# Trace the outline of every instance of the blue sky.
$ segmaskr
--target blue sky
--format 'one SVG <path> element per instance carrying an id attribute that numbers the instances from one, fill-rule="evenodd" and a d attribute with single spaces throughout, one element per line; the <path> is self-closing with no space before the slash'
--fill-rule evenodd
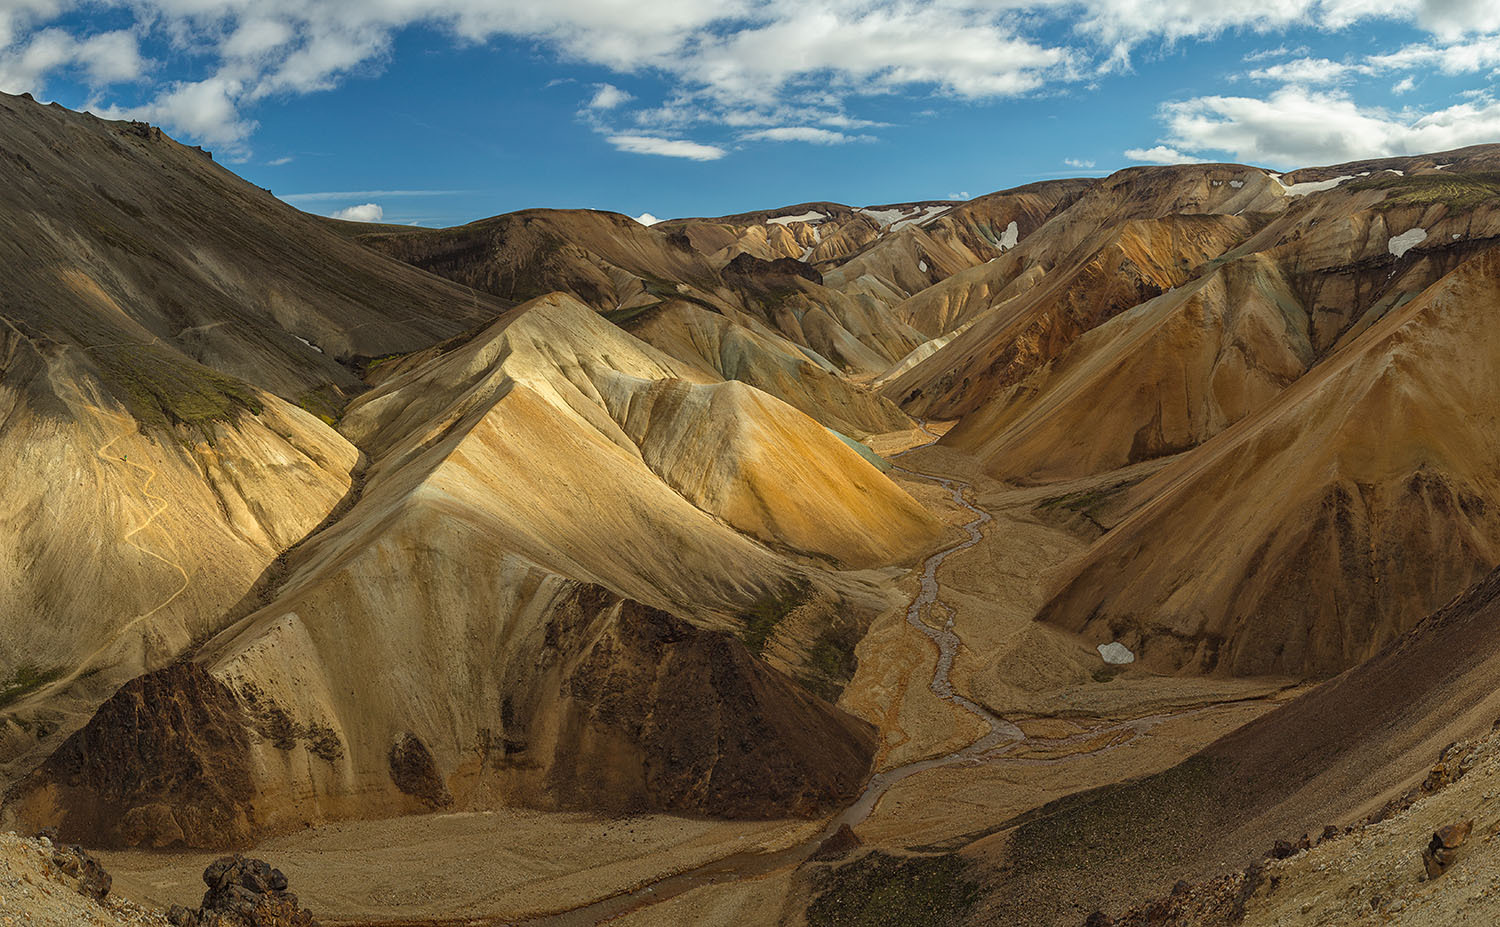
<path id="1" fill-rule="evenodd" d="M 1500 141 L 1500 104 L 1492 91 L 1500 57 L 1500 0 L 1086 0 L 656 0 L 230 0 L 0 0 L 0 88 L 117 118 L 147 118 L 186 142 L 205 144 L 237 172 L 311 212 L 445 226 L 531 206 L 588 207 L 659 216 L 713 215 L 823 199 L 859 205 L 968 196 L 1055 176 L 1105 173 L 1131 164 L 1233 159 L 1280 169 Z"/>

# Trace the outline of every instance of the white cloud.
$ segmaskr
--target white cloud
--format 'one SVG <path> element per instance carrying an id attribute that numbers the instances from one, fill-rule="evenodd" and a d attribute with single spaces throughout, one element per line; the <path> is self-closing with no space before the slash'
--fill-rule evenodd
<path id="1" fill-rule="evenodd" d="M 1484 97 L 1427 113 L 1407 110 L 1392 112 L 1377 108 L 1360 108 L 1346 93 L 1316 92 L 1290 85 L 1265 98 L 1208 96 L 1165 105 L 1161 113 L 1168 129 L 1162 145 L 1151 151 L 1176 155 L 1172 147 L 1227 152 L 1237 160 L 1286 167 L 1335 163 L 1366 158 L 1426 153 L 1494 141 L 1500 137 L 1500 102 Z M 1126 152 L 1136 160 L 1159 160 L 1145 156 L 1152 152 Z"/>
<path id="2" fill-rule="evenodd" d="M 59 28 L 47 28 L 31 34 L 24 45 L 13 49 L 0 48 L 0 89 L 7 92 L 40 91 L 48 74 L 66 69 L 81 71 L 84 81 L 94 87 L 139 80 L 152 65 L 140 53 L 136 36 L 127 31 L 106 32 L 82 38 L 78 38 Z M 1 11 L 6 0 L 0 0 Z"/>
<path id="3" fill-rule="evenodd" d="M 969 192 L 965 191 L 948 193 L 948 199 L 953 200 L 967 200 L 971 198 Z"/>
<path id="4" fill-rule="evenodd" d="M 240 81 L 216 75 L 199 82 L 172 82 L 150 102 L 141 106 L 127 108 L 107 107 L 95 110 L 101 117 L 112 119 L 136 119 L 162 124 L 212 146 L 224 146 L 232 151 L 241 149 L 258 123 L 240 117 L 237 101 L 244 88 Z"/>
<path id="5" fill-rule="evenodd" d="M 331 218 L 359 222 L 379 222 L 384 216 L 384 210 L 379 204 L 373 203 L 364 204 L 351 206 L 337 211 L 331 214 Z"/>
<path id="6" fill-rule="evenodd" d="M 1096 162 L 1093 160 L 1089 160 L 1073 158 L 1065 158 L 1063 162 L 1066 166 L 1081 169 L 1092 169 L 1096 167 Z"/>
<path id="7" fill-rule="evenodd" d="M 1179 151 L 1173 148 L 1159 145 L 1148 149 L 1127 149 L 1124 153 L 1125 157 L 1133 161 L 1156 164 L 1171 164 L 1194 163 L 1203 159 Z"/>
<path id="8" fill-rule="evenodd" d="M 266 162 L 267 166 L 282 166 L 291 163 L 295 160 L 293 156 L 283 156 L 270 160 Z"/>
<path id="9" fill-rule="evenodd" d="M 1407 76 L 1392 86 L 1390 91 L 1394 95 L 1401 95 L 1411 91 L 1415 88 L 1415 78 L 1411 76 Z"/>
<path id="10" fill-rule="evenodd" d="M 210 144 L 243 149 L 255 128 L 252 108 L 271 98 L 331 89 L 352 74 L 377 72 L 392 53 L 398 32 L 415 26 L 446 34 L 456 43 L 480 43 L 503 36 L 536 43 L 563 59 L 618 73 L 661 75 L 668 85 L 667 100 L 632 120 L 646 131 L 617 137 L 650 139 L 698 122 L 737 127 L 817 127 L 846 132 L 873 126 L 845 110 L 850 101 L 874 94 L 937 94 L 971 100 L 1012 97 L 1072 83 L 1085 84 L 1101 72 L 1125 68 L 1142 42 L 1162 47 L 1232 31 L 1266 33 L 1295 29 L 1337 30 L 1381 22 L 1412 24 L 1432 39 L 1385 57 L 1346 64 L 1307 57 L 1306 49 L 1282 46 L 1250 54 L 1251 61 L 1300 58 L 1256 69 L 1262 79 L 1319 87 L 1371 68 L 1383 71 L 1435 67 L 1452 74 L 1500 67 L 1500 39 L 1491 33 L 1500 17 L 1500 0 L 1050 0 L 658 0 L 648 4 L 610 0 L 368 0 L 0 0 L 0 87 L 35 91 L 52 73 L 72 68 L 100 87 L 136 79 L 150 71 L 137 42 L 161 42 L 191 64 L 192 80 L 164 81 L 152 87 L 145 103 L 127 110 L 101 102 L 106 111 L 145 117 Z M 84 21 L 98 7 L 132 15 L 131 27 L 96 37 L 60 30 L 60 23 Z M 586 108 L 591 112 L 621 113 L 633 101 L 614 84 L 598 84 Z"/>
<path id="11" fill-rule="evenodd" d="M 613 135 L 608 138 L 609 143 L 619 150 L 631 153 L 663 156 L 702 161 L 718 160 L 728 154 L 724 149 L 714 146 L 697 143 L 690 141 L 638 135 Z"/>
<path id="12" fill-rule="evenodd" d="M 1337 83 L 1363 70 L 1358 66 L 1322 58 L 1301 58 L 1250 71 L 1248 76 L 1254 80 L 1272 81 L 1310 85 L 1323 85 Z"/>
<path id="13" fill-rule="evenodd" d="M 647 211 L 634 219 L 643 226 L 652 226 L 659 223 L 662 220 Z"/>
<path id="14" fill-rule="evenodd" d="M 607 110 L 614 109 L 634 99 L 633 95 L 609 83 L 597 85 L 597 91 L 585 107 L 594 110 Z"/>
<path id="15" fill-rule="evenodd" d="M 824 145 L 836 145 L 859 141 L 873 141 L 872 137 L 867 135 L 853 136 L 840 132 L 820 128 L 804 126 L 783 126 L 763 129 L 743 134 L 741 138 L 752 141 L 801 142 Z"/>

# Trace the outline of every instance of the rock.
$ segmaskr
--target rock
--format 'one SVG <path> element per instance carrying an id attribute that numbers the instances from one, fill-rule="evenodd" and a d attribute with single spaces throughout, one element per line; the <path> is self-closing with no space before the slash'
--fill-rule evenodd
<path id="1" fill-rule="evenodd" d="M 1272 859 L 1283 860 L 1295 855 L 1298 851 L 1297 847 L 1289 841 L 1285 840 L 1277 840 L 1271 850 L 1267 855 Z"/>
<path id="2" fill-rule="evenodd" d="M 1428 846 L 1422 853 L 1422 857 L 1427 877 L 1431 879 L 1436 879 L 1451 867 L 1457 856 L 1458 849 L 1466 840 L 1472 830 L 1474 820 L 1470 820 L 1444 826 L 1435 832 Z"/>
<path id="3" fill-rule="evenodd" d="M 112 886 L 112 878 L 100 863 L 81 847 L 75 845 L 55 849 L 52 855 L 52 862 L 59 870 L 78 881 L 78 889 L 80 893 L 102 901 L 109 893 Z"/>
<path id="4" fill-rule="evenodd" d="M 431 808 L 441 808 L 451 806 L 453 800 L 431 752 L 423 740 L 412 732 L 403 732 L 393 743 L 388 757 L 391 777 L 395 785 L 403 792 L 418 798 Z"/>
<path id="5" fill-rule="evenodd" d="M 1116 922 L 1111 916 L 1100 910 L 1097 910 L 1088 916 L 1084 923 L 1084 927 L 1113 927 Z"/>
<path id="6" fill-rule="evenodd" d="M 1184 895 L 1190 891 L 1192 886 L 1185 880 L 1178 880 L 1171 889 L 1171 894 L 1174 896 Z"/>
<path id="7" fill-rule="evenodd" d="M 824 841 L 813 854 L 811 858 L 815 860 L 830 860 L 840 858 L 847 855 L 862 846 L 862 842 L 847 824 L 842 824 L 838 830 Z"/>
<path id="8" fill-rule="evenodd" d="M 208 888 L 199 910 L 194 911 L 175 905 L 168 914 L 168 920 L 176 927 L 317 927 L 310 912 L 300 908 L 296 895 L 287 891 L 288 881 L 285 875 L 262 860 L 235 855 L 218 858 L 205 868 L 202 879 Z"/>
<path id="9" fill-rule="evenodd" d="M 1105 663 L 1111 665 L 1126 665 L 1135 662 L 1135 655 L 1122 643 L 1117 641 L 1098 645 L 1096 649 Z"/>

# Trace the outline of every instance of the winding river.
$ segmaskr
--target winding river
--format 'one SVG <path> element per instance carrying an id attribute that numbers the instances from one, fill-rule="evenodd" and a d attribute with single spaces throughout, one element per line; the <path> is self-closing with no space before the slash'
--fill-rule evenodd
<path id="1" fill-rule="evenodd" d="M 937 570 L 948 557 L 980 543 L 983 527 L 993 516 L 965 499 L 968 482 L 925 474 L 892 464 L 893 468 L 907 475 L 937 483 L 947 490 L 955 503 L 975 516 L 962 527 L 965 538 L 930 555 L 924 562 L 920 590 L 906 611 L 907 622 L 935 643 L 939 654 L 929 688 L 936 696 L 978 717 L 989 730 L 960 751 L 911 763 L 875 774 L 855 801 L 836 816 L 814 837 L 782 851 L 735 854 L 572 910 L 519 922 L 550 927 L 584 927 L 601 923 L 637 909 L 666 900 L 703 885 L 748 879 L 801 863 L 843 826 L 856 827 L 869 817 L 882 797 L 896 784 L 918 773 L 955 764 L 980 762 L 995 751 L 1026 739 L 1020 729 L 955 691 L 949 676 L 963 641 L 954 629 L 952 611 L 944 607 L 941 627 L 931 623 L 941 601 Z M 920 427 L 932 440 L 892 456 L 896 458 L 933 445 L 940 439 L 922 422 Z"/>

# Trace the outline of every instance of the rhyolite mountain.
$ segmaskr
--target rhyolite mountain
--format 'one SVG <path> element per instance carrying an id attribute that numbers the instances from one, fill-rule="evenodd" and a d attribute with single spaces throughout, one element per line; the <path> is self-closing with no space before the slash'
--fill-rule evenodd
<path id="1" fill-rule="evenodd" d="M 1087 541 L 1054 575 L 1034 618 L 1081 645 L 1121 643 L 1154 674 L 1331 681 L 1155 778 L 1061 803 L 963 851 L 1006 887 L 980 912 L 1052 924 L 1056 871 L 1096 873 L 1066 897 L 1092 903 L 1144 840 L 1179 841 L 1230 802 L 1241 805 L 1215 850 L 1234 856 L 1324 804 L 1352 814 L 1378 798 L 1350 785 L 1358 767 L 1383 797 L 1416 771 L 1432 746 L 1478 717 L 1443 700 L 1490 675 L 1482 650 L 1500 557 L 1500 335 L 1500 146 L 1276 173 L 1233 163 L 1130 168 L 1105 178 L 1047 181 L 964 201 L 854 207 L 824 202 L 652 225 L 593 210 L 529 210 L 438 230 L 339 222 L 303 214 L 158 131 L 0 94 L 0 485 L 0 821 L 92 843 L 160 848 L 240 846 L 314 822 L 504 807 L 764 818 L 823 816 L 858 797 L 888 733 L 844 700 L 866 629 L 910 602 L 912 568 L 956 531 L 863 441 L 943 420 L 939 450 L 1064 512 Z M 1058 849 L 1072 827 L 1135 835 L 1101 842 L 1108 858 L 1078 859 Z M 1409 729 L 1392 739 L 1398 706 L 1379 694 L 1382 679 L 1411 681 Z M 1178 809 L 1145 822 L 1131 816 L 1166 793 Z M 1178 852 L 1136 886 L 1191 868 Z M 1448 640 L 1470 649 L 1444 666 Z"/>

